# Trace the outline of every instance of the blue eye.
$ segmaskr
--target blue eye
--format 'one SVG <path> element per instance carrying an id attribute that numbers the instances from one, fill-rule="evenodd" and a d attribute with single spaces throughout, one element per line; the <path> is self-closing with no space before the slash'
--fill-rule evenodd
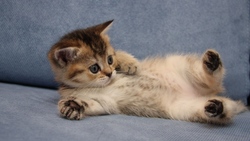
<path id="1" fill-rule="evenodd" d="M 113 58 L 110 54 L 110 56 L 108 56 L 107 60 L 109 65 L 113 64 Z"/>
<path id="2" fill-rule="evenodd" d="M 98 64 L 95 64 L 91 66 L 90 65 L 89 69 L 93 74 L 97 74 L 95 73 L 99 72 L 100 68 Z"/>

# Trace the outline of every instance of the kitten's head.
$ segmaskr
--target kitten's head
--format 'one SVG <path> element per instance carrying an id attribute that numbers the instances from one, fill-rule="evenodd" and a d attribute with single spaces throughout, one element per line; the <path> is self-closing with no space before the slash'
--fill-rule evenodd
<path id="1" fill-rule="evenodd" d="M 56 80 L 60 83 L 73 87 L 100 87 L 105 86 L 111 82 L 114 77 L 116 73 L 115 68 L 117 64 L 115 52 L 112 46 L 110 45 L 108 35 L 105 33 L 111 25 L 113 21 L 109 21 L 104 23 L 91 27 L 84 29 L 76 30 L 63 36 L 55 45 L 53 45 L 48 54 L 48 56 L 53 72 L 54 70 Z"/>

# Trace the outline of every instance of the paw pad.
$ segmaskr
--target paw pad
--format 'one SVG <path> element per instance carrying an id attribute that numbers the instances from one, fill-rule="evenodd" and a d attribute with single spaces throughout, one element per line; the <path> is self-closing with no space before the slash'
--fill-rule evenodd
<path id="1" fill-rule="evenodd" d="M 205 54 L 204 59 L 204 63 L 209 70 L 214 71 L 222 64 L 218 53 L 214 51 L 208 50 Z"/>
<path id="2" fill-rule="evenodd" d="M 68 119 L 73 119 L 78 120 L 83 118 L 84 116 L 85 106 L 88 106 L 87 103 L 84 102 L 80 100 L 74 98 L 70 98 L 68 99 L 64 99 L 60 101 L 59 101 L 58 105 L 59 103 L 59 109 L 62 116 Z"/>
<path id="3" fill-rule="evenodd" d="M 223 103 L 221 101 L 214 99 L 215 100 L 210 100 L 209 99 L 208 104 L 209 105 L 205 106 L 205 111 L 207 115 L 211 117 L 215 117 L 222 114 L 223 112 Z"/>

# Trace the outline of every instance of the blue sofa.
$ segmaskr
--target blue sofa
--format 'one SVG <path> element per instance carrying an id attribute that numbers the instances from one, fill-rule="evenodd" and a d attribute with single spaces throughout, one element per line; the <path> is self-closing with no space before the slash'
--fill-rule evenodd
<path id="1" fill-rule="evenodd" d="M 0 38 L 0 135 L 0 141 L 13 141 L 17 140 L 28 141 L 42 141 L 49 140 L 54 141 L 71 140 L 76 141 L 80 140 L 91 141 L 137 141 L 186 140 L 193 141 L 197 140 L 234 141 L 250 141 L 250 111 L 235 116 L 233 123 L 225 126 L 221 126 L 172 120 L 121 115 L 109 115 L 93 117 L 88 117 L 79 121 L 71 121 L 60 117 L 57 110 L 57 103 L 59 96 L 56 90 L 57 86 L 54 80 L 46 55 L 51 46 L 64 34 L 78 28 L 83 28 L 114 19 L 114 22 L 109 32 L 111 43 L 116 49 L 121 49 L 129 52 L 139 59 L 159 54 L 176 53 L 201 53 L 209 48 L 213 48 L 220 52 L 227 73 L 224 83 L 227 90 L 223 95 L 236 100 L 242 100 L 245 104 L 249 104 L 250 82 L 250 0 L 161 0 L 157 1 L 139 0 L 111 0 L 101 1 L 97 0 L 89 1 L 74 0 L 70 1 L 64 0 L 18 0 L 0 0 L 0 23 L 1 27 Z"/>

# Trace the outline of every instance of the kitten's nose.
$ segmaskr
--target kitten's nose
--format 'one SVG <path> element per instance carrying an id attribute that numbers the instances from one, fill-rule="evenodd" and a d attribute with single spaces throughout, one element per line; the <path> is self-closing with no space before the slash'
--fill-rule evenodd
<path id="1" fill-rule="evenodd" d="M 111 77 L 112 76 L 112 72 L 110 73 L 106 73 L 106 76 Z"/>

